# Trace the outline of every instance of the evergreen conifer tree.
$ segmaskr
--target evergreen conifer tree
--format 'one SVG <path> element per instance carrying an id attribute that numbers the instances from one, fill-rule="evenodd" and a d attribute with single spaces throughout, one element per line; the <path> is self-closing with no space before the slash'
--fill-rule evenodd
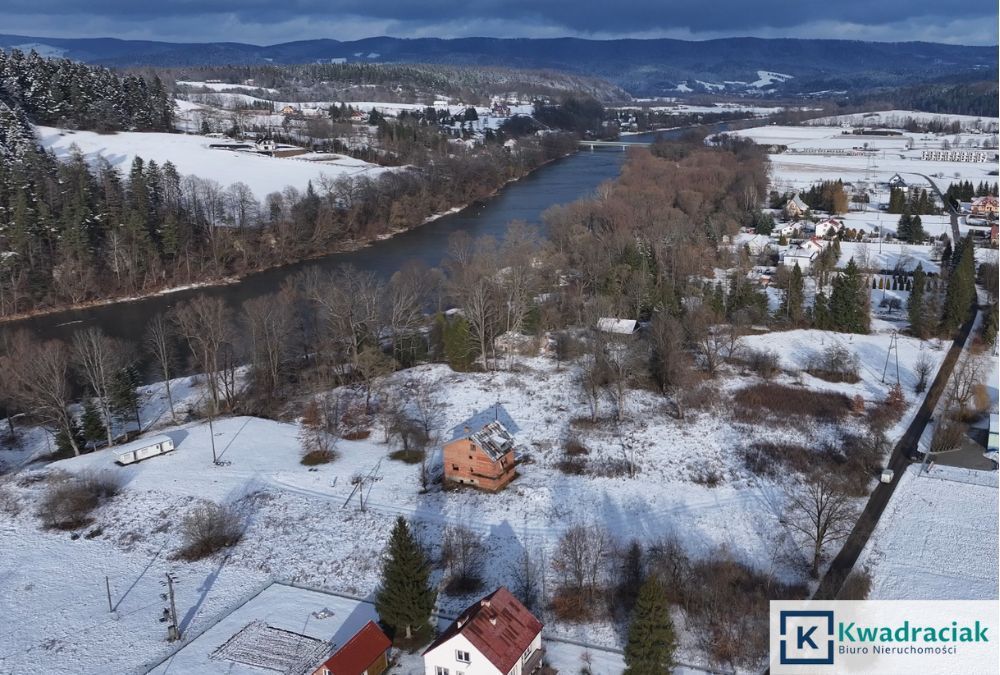
<path id="1" fill-rule="evenodd" d="M 832 292 L 829 303 L 829 315 L 830 327 L 834 330 L 852 333 L 868 333 L 870 323 L 867 285 L 861 276 L 860 271 L 852 257 L 843 272 L 834 278 Z"/>
<path id="2" fill-rule="evenodd" d="M 801 324 L 804 317 L 804 282 L 802 273 L 800 267 L 796 262 L 789 277 L 788 286 L 786 290 L 782 306 L 780 311 L 791 324 L 796 325 Z"/>
<path id="3" fill-rule="evenodd" d="M 97 442 L 107 437 L 107 431 L 100 413 L 92 400 L 88 398 L 84 403 L 83 412 L 81 417 L 82 435 L 86 442 Z"/>
<path id="4" fill-rule="evenodd" d="M 628 639 L 624 650 L 625 670 L 626 675 L 660 675 L 671 672 L 674 665 L 674 654 L 676 647 L 676 637 L 663 587 L 654 574 L 641 586 L 628 633 Z"/>
<path id="5" fill-rule="evenodd" d="M 436 599 L 436 593 L 431 587 L 429 581 L 431 569 L 425 553 L 413 536 L 405 519 L 401 515 L 397 520 L 389 539 L 383 564 L 381 583 L 375 598 L 375 607 L 381 620 L 395 632 L 395 637 L 402 637 L 409 640 L 416 634 L 429 629 L 430 618 Z"/>
<path id="6" fill-rule="evenodd" d="M 955 257 L 957 261 L 948 279 L 941 324 L 942 330 L 949 333 L 958 329 L 968 316 L 971 305 L 976 296 L 975 285 L 975 267 L 972 242 L 966 238 L 959 242 L 956 248 Z"/>
<path id="7" fill-rule="evenodd" d="M 926 332 L 926 322 L 924 314 L 924 296 L 926 276 L 921 263 L 917 267 L 914 272 L 912 280 L 912 286 L 908 302 L 908 315 L 911 326 L 911 331 L 915 336 L 923 338 Z"/>
<path id="8" fill-rule="evenodd" d="M 115 417 L 124 423 L 130 418 L 135 418 L 137 428 L 141 429 L 141 421 L 139 415 L 139 400 L 137 389 L 141 382 L 137 372 L 132 366 L 119 369 L 113 376 L 109 394 L 109 406 Z"/>
<path id="9" fill-rule="evenodd" d="M 903 241 L 911 241 L 911 216 L 909 210 L 904 210 L 897 224 L 897 238 Z"/>

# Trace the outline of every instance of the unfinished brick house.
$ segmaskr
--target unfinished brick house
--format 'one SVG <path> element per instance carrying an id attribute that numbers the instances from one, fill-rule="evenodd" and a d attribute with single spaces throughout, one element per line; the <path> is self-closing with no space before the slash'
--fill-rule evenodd
<path id="1" fill-rule="evenodd" d="M 495 492 L 507 485 L 515 477 L 515 457 L 516 443 L 514 438 L 503 424 L 498 421 L 487 423 L 479 432 L 471 433 L 466 429 L 467 435 L 445 444 L 443 448 L 444 470 L 445 480 L 474 486 L 481 489 Z"/>

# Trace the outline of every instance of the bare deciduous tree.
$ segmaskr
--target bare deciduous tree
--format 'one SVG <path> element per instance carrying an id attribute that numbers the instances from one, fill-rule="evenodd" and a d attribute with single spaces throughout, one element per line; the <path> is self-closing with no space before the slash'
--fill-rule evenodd
<path id="1" fill-rule="evenodd" d="M 921 393 L 925 391 L 927 386 L 930 373 L 933 371 L 933 364 L 926 351 L 921 350 L 914 365 L 914 372 L 917 377 L 917 381 L 914 386 L 915 393 Z"/>
<path id="2" fill-rule="evenodd" d="M 26 332 L 19 332 L 13 336 L 6 358 L 0 367 L 9 379 L 15 399 L 46 423 L 50 424 L 65 435 L 74 454 L 79 455 L 80 449 L 76 439 L 74 421 L 68 407 L 71 402 L 69 379 L 70 353 L 66 345 L 58 340 L 39 342 Z"/>
<path id="3" fill-rule="evenodd" d="M 966 416 L 986 373 L 988 369 L 988 358 L 987 354 L 967 350 L 960 358 L 952 374 L 948 390 L 947 397 L 950 409 L 957 407 L 957 413 L 962 419 Z"/>
<path id="4" fill-rule="evenodd" d="M 783 519 L 785 523 L 805 540 L 811 549 L 811 575 L 817 579 L 825 547 L 831 543 L 847 537 L 857 518 L 857 509 L 848 491 L 840 480 L 827 475 L 815 474 L 803 482 L 792 485 L 786 491 L 786 501 Z"/>
<path id="5" fill-rule="evenodd" d="M 635 369 L 635 357 L 628 344 L 614 344 L 608 349 L 604 359 L 606 378 L 603 388 L 615 407 L 615 418 L 618 423 L 622 422 L 625 418 L 630 381 Z"/>
<path id="6" fill-rule="evenodd" d="M 163 314 L 157 314 L 149 322 L 146 327 L 145 344 L 147 349 L 163 378 L 172 420 L 177 423 L 171 389 L 171 379 L 174 372 L 175 360 L 174 338 L 175 334 L 174 327 Z"/>
<path id="7" fill-rule="evenodd" d="M 607 531 L 596 525 L 575 525 L 566 530 L 560 539 L 552 560 L 552 568 L 560 577 L 563 588 L 589 601 L 595 598 L 603 584 L 606 570 L 606 561 L 611 549 L 611 538 Z"/>
<path id="8" fill-rule="evenodd" d="M 596 422 L 598 417 L 600 398 L 602 390 L 607 380 L 606 365 L 602 354 L 598 352 L 587 357 L 582 364 L 577 379 L 587 399 L 590 411 L 591 422 Z"/>
<path id="9" fill-rule="evenodd" d="M 958 422 L 947 419 L 942 419 L 936 427 L 931 440 L 929 450 L 932 455 L 944 453 L 960 449 L 966 436 L 966 426 Z"/>
<path id="10" fill-rule="evenodd" d="M 246 329 L 246 337 L 249 343 L 249 354 L 258 394 L 266 398 L 273 396 L 280 387 L 289 355 L 290 339 L 294 325 L 294 315 L 292 306 L 276 294 L 250 299 L 243 304 L 243 316 Z"/>
<path id="11" fill-rule="evenodd" d="M 187 343 L 196 365 L 205 375 L 208 385 L 213 407 L 212 414 L 217 413 L 219 409 L 223 371 L 226 361 L 226 349 L 231 350 L 233 335 L 231 312 L 221 298 L 202 295 L 177 306 L 173 313 L 173 319 L 181 335 Z"/>
<path id="12" fill-rule="evenodd" d="M 443 534 L 441 553 L 441 561 L 447 570 L 447 589 L 453 593 L 466 593 L 476 591 L 481 586 L 482 567 L 486 558 L 486 550 L 480 536 L 466 527 L 460 525 L 447 528 Z"/>
<path id="13" fill-rule="evenodd" d="M 83 376 L 93 395 L 97 399 L 99 407 L 104 418 L 108 445 L 113 445 L 113 417 L 111 407 L 111 397 L 115 374 L 127 365 L 126 353 L 123 345 L 117 340 L 107 335 L 100 328 L 90 327 L 74 333 L 72 343 L 72 358 L 77 368 Z"/>
<path id="14" fill-rule="evenodd" d="M 541 599 L 541 577 L 542 573 L 536 561 L 525 546 L 511 573 L 512 592 L 527 608 L 532 609 L 540 604 Z"/>

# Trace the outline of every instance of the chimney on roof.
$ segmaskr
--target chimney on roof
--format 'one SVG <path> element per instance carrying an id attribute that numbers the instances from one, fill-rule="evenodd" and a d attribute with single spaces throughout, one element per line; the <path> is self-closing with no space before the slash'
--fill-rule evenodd
<path id="1" fill-rule="evenodd" d="M 492 625 L 496 627 L 497 621 L 496 617 L 491 617 L 489 620 Z"/>
<path id="2" fill-rule="evenodd" d="M 491 601 L 488 599 L 484 599 L 482 600 L 481 601 L 481 605 L 487 607 L 491 606 Z"/>

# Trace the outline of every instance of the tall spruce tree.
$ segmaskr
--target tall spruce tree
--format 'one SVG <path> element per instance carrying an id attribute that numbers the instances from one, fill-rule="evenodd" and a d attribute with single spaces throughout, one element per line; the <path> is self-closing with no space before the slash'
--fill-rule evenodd
<path id="1" fill-rule="evenodd" d="M 100 441 L 105 438 L 107 431 L 99 411 L 90 398 L 87 398 L 84 403 L 83 411 L 81 417 L 81 429 L 82 435 L 86 442 L 91 443 L 95 443 Z"/>
<path id="2" fill-rule="evenodd" d="M 671 672 L 674 665 L 674 654 L 676 647 L 676 639 L 663 587 L 655 575 L 651 575 L 640 588 L 628 634 L 628 639 L 624 651 L 625 675 L 660 675 Z"/>
<path id="3" fill-rule="evenodd" d="M 431 569 L 425 553 L 413 536 L 405 519 L 401 515 L 397 520 L 390 537 L 385 554 L 381 583 L 376 595 L 375 607 L 382 621 L 395 631 L 395 638 L 401 636 L 409 641 L 417 633 L 429 629 L 430 618 L 436 599 L 436 593 L 429 583 Z"/>
<path id="4" fill-rule="evenodd" d="M 969 236 L 957 243 L 955 254 L 953 258 L 956 262 L 948 280 L 941 323 L 942 331 L 951 332 L 957 330 L 969 315 L 971 305 L 976 296 L 975 283 L 975 266 L 973 246 Z"/>
<path id="5" fill-rule="evenodd" d="M 136 389 L 142 383 L 134 367 L 128 366 L 117 371 L 113 374 L 109 395 L 109 406 L 112 412 L 122 423 L 126 423 L 130 419 L 134 419 L 138 429 L 142 428 L 139 412 L 139 397 Z"/>
<path id="6" fill-rule="evenodd" d="M 832 291 L 829 303 L 829 318 L 832 329 L 843 332 L 854 333 L 868 333 L 870 324 L 869 309 L 869 292 L 866 281 L 862 278 L 860 270 L 851 257 L 843 272 L 834 278 Z"/>
<path id="7" fill-rule="evenodd" d="M 794 325 L 800 325 L 804 317 L 804 280 L 799 264 L 796 262 L 789 277 L 788 285 L 780 312 L 786 319 L 790 323 Z"/>
<path id="8" fill-rule="evenodd" d="M 920 215 L 915 215 L 911 218 L 909 241 L 913 243 L 922 243 L 926 238 L 926 233 L 922 225 Z"/>
<path id="9" fill-rule="evenodd" d="M 916 336 L 921 338 L 925 337 L 927 329 L 924 304 L 924 296 L 926 275 L 920 262 L 914 272 L 912 279 L 912 285 L 908 302 L 908 315 L 911 326 L 911 332 Z"/>
<path id="10" fill-rule="evenodd" d="M 904 210 L 899 219 L 897 225 L 897 238 L 903 241 L 911 241 L 911 237 L 912 219 L 909 210 Z"/>

